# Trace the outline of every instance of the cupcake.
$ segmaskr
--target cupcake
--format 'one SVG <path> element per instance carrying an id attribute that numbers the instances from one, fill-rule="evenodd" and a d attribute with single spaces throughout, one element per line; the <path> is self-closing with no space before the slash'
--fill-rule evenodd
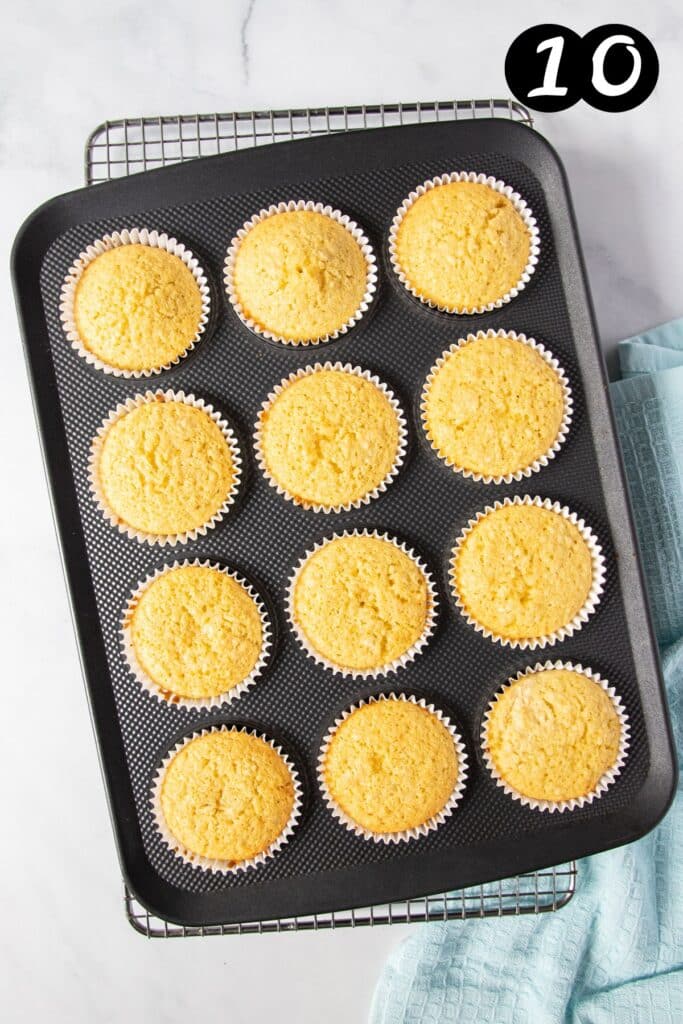
<path id="1" fill-rule="evenodd" d="M 63 286 L 60 306 L 62 323 L 72 346 L 89 362 L 106 372 L 121 376 L 148 376 L 176 364 L 198 341 L 208 321 L 210 299 L 207 281 L 195 258 L 183 245 L 163 234 L 135 229 L 106 236 L 91 245 L 71 267 Z"/>
<path id="2" fill-rule="evenodd" d="M 535 220 L 524 201 L 501 181 L 472 173 L 454 173 L 427 181 L 408 197 L 399 209 L 392 225 L 389 242 L 391 262 L 401 281 L 412 294 L 428 304 L 450 313 L 480 313 L 498 307 L 518 294 L 528 281 L 538 259 L 538 233 Z"/>
<path id="3" fill-rule="evenodd" d="M 291 625 L 303 649 L 319 663 L 341 674 L 359 678 L 387 674 L 410 662 L 425 645 L 433 630 L 436 607 L 436 596 L 430 575 L 412 551 L 389 536 L 364 531 L 335 535 L 322 542 L 302 560 L 290 581 L 288 592 L 288 613 Z"/>
<path id="4" fill-rule="evenodd" d="M 471 624 L 486 636 L 510 646 L 533 648 L 555 643 L 579 629 L 595 608 L 603 588 L 604 559 L 592 533 L 583 521 L 557 503 L 526 496 L 505 499 L 479 513 L 457 540 L 451 564 L 451 579 L 458 607 Z"/>
<path id="5" fill-rule="evenodd" d="M 428 376 L 422 398 L 422 420 L 426 435 L 437 455 L 456 471 L 487 483 L 509 482 L 527 476 L 548 464 L 564 441 L 571 419 L 572 401 L 567 379 L 554 358 L 538 343 L 514 332 L 488 330 L 459 341 L 442 355 Z"/>
<path id="6" fill-rule="evenodd" d="M 573 809 L 593 800 L 611 784 L 623 765 L 628 742 L 628 722 L 619 699 L 608 685 L 591 671 L 568 663 L 547 663 L 528 670 L 509 682 L 490 704 L 484 724 L 482 738 L 486 762 L 498 784 L 513 797 L 534 808 L 551 811 Z"/>
<path id="7" fill-rule="evenodd" d="M 205 731 L 180 743 L 165 760 L 155 780 L 152 803 L 157 826 L 165 842 L 174 853 L 196 866 L 218 872 L 230 872 L 258 864 L 274 854 L 287 840 L 300 813 L 301 791 L 298 779 L 291 763 L 271 741 L 245 729 L 224 726 Z"/>
<path id="8" fill-rule="evenodd" d="M 206 562 L 193 561 L 165 567 L 146 580 L 133 596 L 126 609 L 122 631 L 125 652 L 130 669 L 148 692 L 168 702 L 189 707 L 212 707 L 235 698 L 254 682 L 262 669 L 270 642 L 265 610 L 248 583 L 232 572 Z"/>
<path id="9" fill-rule="evenodd" d="M 117 407 L 103 424 L 92 445 L 90 459 L 90 478 L 93 495 L 109 521 L 129 536 L 152 543 L 173 544 L 195 538 L 219 521 L 233 501 L 239 480 L 241 462 L 232 430 L 210 406 L 181 392 L 157 391 L 138 396 Z"/>
<path id="10" fill-rule="evenodd" d="M 460 797 L 467 773 L 464 746 L 449 720 L 423 700 L 391 694 L 361 702 L 345 713 L 325 739 L 319 760 L 319 779 L 328 806 L 334 815 L 359 836 L 381 842 L 405 841 L 425 834 L 439 825 L 451 814 Z"/>
<path id="11" fill-rule="evenodd" d="M 374 255 L 362 231 L 346 216 L 328 206 L 303 201 L 278 204 L 260 212 L 248 221 L 232 241 L 226 261 L 225 281 L 229 299 L 242 321 L 251 329 L 272 340 L 295 345 L 325 342 L 344 333 L 362 317 L 375 290 L 377 274 Z"/>
<path id="12" fill-rule="evenodd" d="M 259 415 L 255 437 L 259 463 L 269 482 L 288 499 L 308 509 L 337 512 L 359 506 L 378 496 L 396 474 L 405 452 L 406 423 L 398 404 L 387 388 L 367 371 L 348 365 L 326 363 L 301 370 L 282 381 L 264 404 Z"/>

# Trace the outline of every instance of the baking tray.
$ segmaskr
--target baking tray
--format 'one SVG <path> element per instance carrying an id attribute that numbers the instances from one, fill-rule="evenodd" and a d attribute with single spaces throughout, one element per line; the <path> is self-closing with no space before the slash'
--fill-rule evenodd
<path id="1" fill-rule="evenodd" d="M 23 226 L 15 243 L 13 270 L 22 327 L 84 668 L 124 876 L 131 891 L 148 910 L 170 921 L 195 926 L 302 915 L 413 897 L 529 871 L 633 840 L 657 824 L 672 798 L 675 777 L 671 738 L 585 278 L 564 173 L 557 157 L 543 138 L 512 122 L 484 120 L 375 130 L 270 146 L 190 162 L 58 197 L 39 209 Z M 166 229 L 194 249 L 212 278 L 218 319 L 213 337 L 153 384 L 193 392 L 213 402 L 235 424 L 248 460 L 244 502 L 218 529 L 183 550 L 182 555 L 212 557 L 238 569 L 269 595 L 277 625 L 277 658 L 261 683 L 220 714 L 199 714 L 152 703 L 124 668 L 116 630 L 128 591 L 152 569 L 178 556 L 130 541 L 110 528 L 89 498 L 85 468 L 90 439 L 113 404 L 143 388 L 95 373 L 66 344 L 57 313 L 60 282 L 77 251 L 108 230 L 135 225 Z M 602 542 L 608 562 L 607 586 L 597 613 L 579 633 L 553 648 L 552 656 L 588 664 L 610 680 L 624 700 L 633 728 L 630 757 L 619 781 L 594 805 L 560 817 L 523 809 L 493 785 L 480 760 L 477 737 L 486 700 L 511 675 L 539 658 L 498 646 L 476 634 L 455 611 L 447 586 L 446 562 L 453 539 L 469 516 L 498 496 L 524 491 L 558 499 L 586 518 Z M 531 481 L 489 488 L 451 474 L 424 444 L 416 413 L 421 382 L 438 354 L 462 333 L 488 326 L 523 331 L 547 344 L 568 372 L 575 396 L 575 423 L 560 456 Z M 255 467 L 248 442 L 258 407 L 272 385 L 298 366 L 326 358 L 361 364 L 389 383 L 411 416 L 411 445 L 405 468 L 386 494 L 360 511 L 320 517 L 285 502 L 265 483 Z M 382 529 L 406 539 L 427 561 L 438 580 L 442 608 L 438 631 L 428 650 L 398 675 L 375 687 L 339 680 L 302 655 L 287 628 L 281 606 L 286 578 L 301 554 L 323 535 L 354 526 Z M 338 206 L 364 226 L 380 257 L 382 278 L 374 314 L 361 328 L 318 350 L 291 349 L 266 343 L 247 332 L 221 298 L 221 265 L 229 239 L 253 211 L 272 202 L 302 196 Z M 443 827 L 420 841 L 396 848 L 367 843 L 341 828 L 327 813 L 315 785 L 314 765 L 320 739 L 336 712 L 370 692 L 395 688 L 429 698 L 455 718 L 465 737 L 474 769 L 461 807 Z M 150 779 L 164 751 L 195 725 L 220 721 L 253 724 L 283 742 L 307 780 L 304 819 L 282 854 L 257 869 L 227 878 L 208 875 L 178 862 L 155 837 L 148 802 Z M 530 286 L 508 306 L 482 318 L 449 318 L 412 302 L 392 276 L 386 255 L 386 235 L 394 210 L 416 182 L 460 167 L 497 175 L 525 195 L 541 226 L 542 258 Z"/>

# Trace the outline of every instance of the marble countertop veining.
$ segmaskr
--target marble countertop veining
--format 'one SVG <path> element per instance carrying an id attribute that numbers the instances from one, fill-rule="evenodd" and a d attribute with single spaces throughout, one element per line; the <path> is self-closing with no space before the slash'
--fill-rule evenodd
<path id="1" fill-rule="evenodd" d="M 582 32 L 607 21 L 633 24 L 654 40 L 662 68 L 657 90 L 641 109 L 622 115 L 600 114 L 580 104 L 564 114 L 537 117 L 537 126 L 558 149 L 567 167 L 603 342 L 608 350 L 618 338 L 680 314 L 683 276 L 680 97 L 683 93 L 683 10 L 677 0 L 609 0 L 579 7 L 568 0 L 528 0 L 520 4 L 406 0 L 289 0 L 195 0 L 113 1 L 105 6 L 81 0 L 16 4 L 0 35 L 0 228 L 6 264 L 11 242 L 24 216 L 46 198 L 81 185 L 83 139 L 103 119 L 127 115 L 507 95 L 502 63 L 508 46 L 521 30 L 536 23 L 559 22 Z M 0 532 L 3 644 L 3 728 L 0 778 L 3 832 L 0 854 L 3 926 L 0 932 L 0 1006 L 7 1022 L 178 1022 L 193 1018 L 205 1023 L 276 1021 L 347 1023 L 365 1020 L 375 978 L 388 951 L 410 933 L 406 928 L 218 939 L 145 942 L 124 921 L 119 875 L 63 583 L 7 273 L 0 280 L 0 324 L 4 347 L 0 425 L 5 466 Z"/>

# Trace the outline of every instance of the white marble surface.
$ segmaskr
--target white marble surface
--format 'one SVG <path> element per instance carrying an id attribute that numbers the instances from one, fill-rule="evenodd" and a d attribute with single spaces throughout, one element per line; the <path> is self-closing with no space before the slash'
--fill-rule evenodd
<path id="1" fill-rule="evenodd" d="M 662 73 L 657 91 L 642 109 L 617 117 L 580 107 L 537 122 L 566 161 L 604 343 L 683 313 L 683 276 L 680 99 L 683 89 L 683 10 L 675 0 L 609 0 L 580 6 L 565 0 L 536 0 L 515 4 L 361 0 L 276 3 L 272 0 L 94 3 L 83 0 L 14 4 L 0 35 L 0 234 L 6 263 L 11 240 L 23 217 L 44 199 L 81 184 L 83 140 L 91 127 L 110 116 L 507 94 L 502 66 L 508 44 L 525 26 L 554 20 L 582 31 L 609 20 L 631 23 L 651 36 L 659 52 Z M 0 1005 L 6 1021 L 96 1022 L 265 1021 L 364 1021 L 375 977 L 387 952 L 407 933 L 402 928 L 238 939 L 147 942 L 135 936 L 124 921 L 119 877 L 63 585 L 7 273 L 0 279 L 0 325 L 4 350 L 0 423 L 5 468 L 0 509 L 0 576 L 3 640 L 3 732 L 0 747 L 0 887 Z"/>

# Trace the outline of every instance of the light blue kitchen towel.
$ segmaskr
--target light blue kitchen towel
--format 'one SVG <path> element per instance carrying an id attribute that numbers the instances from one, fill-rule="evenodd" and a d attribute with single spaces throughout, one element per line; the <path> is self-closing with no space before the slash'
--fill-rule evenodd
<path id="1" fill-rule="evenodd" d="M 586 1024 L 681 1024 L 683 1020 L 683 798 L 680 785 L 673 807 L 656 830 L 634 844 L 580 861 L 576 895 L 564 910 L 541 916 L 420 925 L 389 959 L 379 980 L 371 1011 L 372 1024 Z M 623 342 L 619 350 L 622 378 L 611 389 L 661 654 L 679 759 L 683 750 L 683 318 Z"/>

